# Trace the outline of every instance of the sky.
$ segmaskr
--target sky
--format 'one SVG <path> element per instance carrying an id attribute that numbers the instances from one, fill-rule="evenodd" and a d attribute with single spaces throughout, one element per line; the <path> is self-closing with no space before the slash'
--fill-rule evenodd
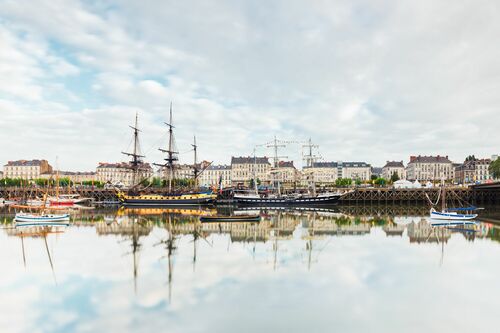
<path id="1" fill-rule="evenodd" d="M 121 152 L 130 148 L 132 131 L 129 127 L 138 113 L 142 150 L 148 162 L 161 162 L 162 155 L 157 149 L 167 145 L 166 125 L 169 105 L 172 101 L 176 140 L 182 163 L 192 162 L 191 142 L 196 134 L 199 158 L 225 164 L 230 163 L 231 156 L 251 155 L 257 145 L 257 155 L 271 156 L 272 152 L 263 145 L 275 137 L 290 143 L 279 153 L 301 166 L 301 144 L 309 138 L 319 146 L 319 154 L 324 161 L 364 161 L 381 167 L 388 160 L 402 160 L 407 163 L 410 155 L 448 155 L 453 161 L 460 162 L 470 153 L 484 158 L 500 152 L 500 61 L 500 20 L 500 2 L 479 0 L 443 1 L 368 0 L 322 1 L 273 0 L 264 2 L 228 0 L 209 1 L 124 0 L 116 1 L 39 0 L 29 1 L 0 0 L 0 164 L 10 160 L 42 158 L 64 170 L 91 171 L 101 162 L 115 162 L 128 159 Z"/>

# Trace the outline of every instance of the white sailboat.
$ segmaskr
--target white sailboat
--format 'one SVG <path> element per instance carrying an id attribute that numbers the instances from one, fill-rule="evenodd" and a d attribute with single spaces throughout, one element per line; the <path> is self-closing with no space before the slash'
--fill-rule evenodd
<path id="1" fill-rule="evenodd" d="M 446 190 L 444 184 L 442 184 L 441 195 L 442 208 L 440 212 L 433 208 L 430 209 L 431 224 L 435 226 L 440 225 L 457 224 L 477 224 L 472 221 L 479 215 L 468 212 L 475 209 L 475 207 L 464 208 L 450 209 L 446 208 Z M 462 211 L 465 213 L 458 213 Z"/>

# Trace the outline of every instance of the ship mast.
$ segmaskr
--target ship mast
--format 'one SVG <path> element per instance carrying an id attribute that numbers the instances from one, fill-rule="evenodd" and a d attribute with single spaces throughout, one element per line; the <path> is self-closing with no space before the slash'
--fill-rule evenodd
<path id="1" fill-rule="evenodd" d="M 159 148 L 160 151 L 167 154 L 167 158 L 163 159 L 167 162 L 164 164 L 155 164 L 155 165 L 167 168 L 168 172 L 168 192 L 171 193 L 172 191 L 172 183 L 175 165 L 174 164 L 178 159 L 177 154 L 179 153 L 175 149 L 175 145 L 173 133 L 173 127 L 174 129 L 172 118 L 172 101 L 170 104 L 170 114 L 169 123 L 164 122 L 169 128 L 169 134 L 168 149 Z"/>
<path id="2" fill-rule="evenodd" d="M 312 190 L 312 194 L 316 196 L 316 190 L 314 172 L 314 166 L 319 157 L 315 155 L 313 155 L 313 148 L 319 148 L 319 145 L 313 144 L 311 138 L 309 138 L 308 142 L 302 146 L 304 150 L 304 147 L 307 151 L 307 153 L 303 155 L 303 159 L 305 163 L 306 167 L 312 168 L 311 169 L 311 174 L 312 180 L 311 178 L 309 187 L 310 186 Z"/>
<path id="3" fill-rule="evenodd" d="M 286 145 L 282 144 L 278 144 L 281 142 L 275 137 L 277 136 L 274 136 L 274 140 L 266 146 L 269 148 L 273 147 L 274 151 L 274 155 L 273 159 L 274 169 L 275 169 L 273 173 L 274 174 L 274 178 L 273 182 L 276 187 L 277 187 L 278 195 L 280 196 L 281 194 L 279 176 L 279 159 L 282 158 L 287 158 L 287 156 L 278 156 L 278 148 L 286 147 Z"/>
<path id="4" fill-rule="evenodd" d="M 136 111 L 135 126 L 129 126 L 133 131 L 133 135 L 134 145 L 132 153 L 126 152 L 122 152 L 122 154 L 133 157 L 130 162 L 131 168 L 133 172 L 132 179 L 132 186 L 136 186 L 137 179 L 138 173 L 139 168 L 142 163 L 142 159 L 146 156 L 140 155 L 140 151 L 139 134 L 140 130 L 138 128 L 138 115 Z"/>
<path id="5" fill-rule="evenodd" d="M 198 177 L 200 173 L 200 169 L 198 168 L 197 159 L 197 147 L 198 147 L 196 143 L 196 136 L 194 136 L 194 142 L 192 145 L 194 153 L 194 162 L 193 166 L 194 174 L 194 187 L 197 188 Z"/>

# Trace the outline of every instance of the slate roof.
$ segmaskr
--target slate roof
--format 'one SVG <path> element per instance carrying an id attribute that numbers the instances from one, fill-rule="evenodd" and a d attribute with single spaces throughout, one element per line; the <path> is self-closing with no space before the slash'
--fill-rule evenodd
<path id="1" fill-rule="evenodd" d="M 441 155 L 433 156 L 422 156 L 418 155 L 420 156 L 410 156 L 410 160 L 409 164 L 414 163 L 452 163 L 448 158 L 448 156 L 439 156 Z"/>
<path id="2" fill-rule="evenodd" d="M 404 168 L 404 165 L 402 161 L 387 161 L 386 166 L 385 164 L 384 168 L 389 167 L 397 167 Z"/>
<path id="3" fill-rule="evenodd" d="M 243 157 L 241 156 L 237 157 L 233 156 L 231 159 L 231 164 L 255 164 L 253 163 L 260 164 L 270 164 L 268 157 L 255 157 L 257 158 L 251 157 Z"/>
<path id="4" fill-rule="evenodd" d="M 26 160 L 8 161 L 8 163 L 4 166 L 41 166 L 42 162 L 48 162 L 45 160 L 40 160 L 34 159 L 36 160 Z"/>

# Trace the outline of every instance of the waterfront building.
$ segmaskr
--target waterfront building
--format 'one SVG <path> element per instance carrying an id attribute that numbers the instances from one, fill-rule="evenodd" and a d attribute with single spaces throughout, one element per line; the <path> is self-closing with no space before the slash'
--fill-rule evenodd
<path id="1" fill-rule="evenodd" d="M 136 184 L 132 184 L 133 180 L 133 175 L 134 171 L 131 164 L 127 162 L 121 162 L 119 163 L 99 163 L 96 169 L 97 180 L 107 183 L 114 184 L 122 184 L 128 187 Z M 149 179 L 152 177 L 153 173 L 152 167 L 147 163 L 141 163 L 138 168 L 136 182 L 139 182 L 140 180 Z"/>
<path id="2" fill-rule="evenodd" d="M 408 180 L 429 181 L 440 181 L 441 179 L 448 180 L 452 180 L 454 176 L 453 164 L 448 158 L 448 156 L 422 156 L 410 156 L 410 160 L 406 168 L 406 177 Z"/>
<path id="3" fill-rule="evenodd" d="M 387 161 L 383 168 L 382 169 L 382 177 L 386 179 L 391 179 L 392 175 L 395 173 L 398 175 L 399 179 L 406 179 L 406 175 L 405 168 L 403 161 Z"/>
<path id="4" fill-rule="evenodd" d="M 192 164 L 177 164 L 179 165 L 175 165 L 173 178 L 176 179 L 193 179 L 194 177 L 194 169 Z M 165 179 L 168 179 L 168 169 L 164 167 L 164 175 Z"/>
<path id="5" fill-rule="evenodd" d="M 367 181 L 371 179 L 371 165 L 364 162 L 344 162 L 340 161 L 338 162 L 313 162 L 311 167 L 304 167 L 303 172 L 303 179 L 306 181 L 310 181 L 314 180 L 315 183 L 322 184 L 330 184 L 335 183 L 338 178 L 349 178 L 354 180 Z"/>
<path id="6" fill-rule="evenodd" d="M 208 187 L 219 186 L 219 182 L 222 177 L 222 186 L 227 187 L 231 186 L 231 166 L 227 165 L 209 165 L 201 174 L 199 178 L 199 185 Z"/>
<path id="7" fill-rule="evenodd" d="M 49 173 L 53 171 L 52 167 L 47 160 L 24 160 L 10 161 L 5 165 L 3 169 L 4 177 L 7 178 L 35 179 L 40 178 L 40 175 L 44 173 Z"/>
<path id="8" fill-rule="evenodd" d="M 456 183 L 461 184 L 466 184 L 478 182 L 482 182 L 493 178 L 489 172 L 490 159 L 476 159 L 474 160 L 464 161 L 464 163 L 457 166 L 454 171 L 454 179 Z"/>
<path id="9" fill-rule="evenodd" d="M 96 172 L 78 172 L 64 171 L 60 171 L 59 173 L 59 177 L 62 178 L 66 178 L 70 179 L 73 183 L 81 183 L 85 181 L 97 181 L 98 177 Z M 45 179 L 55 179 L 56 177 L 56 172 L 55 171 L 48 173 L 44 173 L 40 175 L 40 178 Z"/>
<path id="10" fill-rule="evenodd" d="M 0 171 L 0 179 L 1 179 L 5 178 L 3 176 L 3 171 Z"/>
<path id="11" fill-rule="evenodd" d="M 271 173 L 271 179 L 276 180 L 284 184 L 293 184 L 300 181 L 301 177 L 300 172 L 295 167 L 293 161 L 279 161 L 279 168 L 272 168 Z"/>
<path id="12" fill-rule="evenodd" d="M 258 181 L 262 184 L 270 184 L 270 177 L 271 165 L 267 157 L 235 157 L 233 156 L 231 160 L 231 182 L 233 186 L 239 185 L 243 185 L 248 186 L 250 182 L 254 177 L 254 169 L 255 171 L 255 175 Z"/>
<path id="13" fill-rule="evenodd" d="M 342 168 L 342 178 L 349 178 L 354 180 L 367 181 L 371 180 L 371 165 L 364 162 L 341 162 L 339 166 Z"/>

